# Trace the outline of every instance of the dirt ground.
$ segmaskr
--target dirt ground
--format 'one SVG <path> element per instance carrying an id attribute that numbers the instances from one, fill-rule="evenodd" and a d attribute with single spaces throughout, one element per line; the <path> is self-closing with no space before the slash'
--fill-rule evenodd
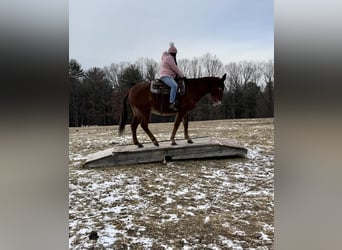
<path id="1" fill-rule="evenodd" d="M 222 120 L 195 122 L 189 123 L 189 133 L 192 138 L 207 136 L 214 138 L 226 138 L 236 141 L 248 150 L 246 158 L 236 158 L 180 161 L 164 163 L 143 164 L 95 169 L 83 169 L 82 164 L 88 154 L 109 148 L 116 144 L 131 144 L 132 139 L 128 125 L 123 137 L 118 137 L 118 126 L 69 128 L 69 249 L 274 249 L 274 119 L 242 119 L 240 120 Z M 158 140 L 165 140 L 169 139 L 173 123 L 150 124 L 150 128 Z M 149 142 L 149 138 L 139 127 L 138 136 L 141 143 Z M 99 239 L 89 240 L 89 233 L 95 230 Z M 181 126 L 175 138 L 183 139 L 183 130 Z"/>

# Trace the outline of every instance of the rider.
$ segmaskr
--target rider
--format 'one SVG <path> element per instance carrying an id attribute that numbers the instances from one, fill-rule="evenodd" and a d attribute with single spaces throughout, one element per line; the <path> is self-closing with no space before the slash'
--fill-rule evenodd
<path id="1" fill-rule="evenodd" d="M 169 108 L 174 111 L 179 111 L 176 107 L 175 100 L 177 92 L 178 85 L 174 79 L 177 76 L 182 79 L 184 78 L 184 75 L 180 69 L 178 68 L 176 58 L 177 50 L 173 42 L 170 42 L 170 47 L 166 53 L 166 51 L 162 54 L 161 65 L 159 74 L 162 81 L 171 88 L 169 102 Z"/>

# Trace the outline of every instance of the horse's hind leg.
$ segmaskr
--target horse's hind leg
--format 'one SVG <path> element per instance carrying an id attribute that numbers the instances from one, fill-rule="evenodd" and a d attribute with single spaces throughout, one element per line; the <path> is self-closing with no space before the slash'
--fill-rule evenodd
<path id="1" fill-rule="evenodd" d="M 184 136 L 188 143 L 193 143 L 192 139 L 189 137 L 188 130 L 188 114 L 184 116 L 183 119 L 184 132 Z"/>
<path id="2" fill-rule="evenodd" d="M 180 124 L 180 123 L 182 119 L 182 117 L 179 112 L 176 116 L 173 130 L 170 138 L 171 140 L 171 145 L 177 145 L 177 143 L 175 141 L 175 136 Z"/>
<path id="3" fill-rule="evenodd" d="M 137 145 L 138 147 L 142 147 L 144 146 L 140 143 L 139 142 L 137 138 L 137 132 L 136 134 L 137 128 L 140 122 L 139 121 L 136 116 L 134 116 L 131 123 L 131 128 L 133 141 L 134 145 Z"/>
<path id="4" fill-rule="evenodd" d="M 143 129 L 147 134 L 148 135 L 155 146 L 159 146 L 159 143 L 158 142 L 152 133 L 149 129 L 148 126 L 148 122 L 145 120 L 144 119 L 141 123 L 141 126 Z"/>

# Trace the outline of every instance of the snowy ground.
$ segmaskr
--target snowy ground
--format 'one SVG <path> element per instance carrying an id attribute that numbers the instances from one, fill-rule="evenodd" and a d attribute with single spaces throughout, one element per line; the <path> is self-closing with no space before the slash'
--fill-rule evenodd
<path id="1" fill-rule="evenodd" d="M 96 169 L 83 169 L 81 165 L 87 154 L 110 148 L 114 144 L 131 144 L 130 126 L 126 126 L 126 131 L 123 137 L 118 137 L 118 126 L 70 128 L 69 149 L 70 164 L 69 185 L 69 249 L 76 249 L 274 249 L 274 134 L 273 119 L 244 119 L 197 122 L 190 122 L 189 133 L 193 138 L 207 136 L 214 138 L 227 138 L 235 140 L 249 150 L 246 158 L 171 162 L 166 164 L 158 163 Z M 158 140 L 165 140 L 169 138 L 173 123 L 150 124 L 150 128 Z M 138 132 L 140 142 L 150 141 L 140 128 Z M 96 231 L 99 237 L 96 241 L 90 241 L 89 236 L 91 231 Z M 183 131 L 181 126 L 176 137 L 183 138 Z"/>

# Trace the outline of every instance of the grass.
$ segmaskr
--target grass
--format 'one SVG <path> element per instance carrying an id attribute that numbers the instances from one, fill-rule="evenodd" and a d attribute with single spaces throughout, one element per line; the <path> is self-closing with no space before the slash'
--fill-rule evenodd
<path id="1" fill-rule="evenodd" d="M 189 131 L 191 137 L 230 138 L 249 149 L 246 159 L 236 158 L 213 160 L 195 160 L 179 162 L 144 164 L 138 166 L 125 166 L 97 169 L 83 169 L 81 165 L 87 154 L 108 148 L 115 144 L 127 144 L 132 142 L 129 127 L 122 138 L 117 136 L 117 127 L 113 126 L 100 127 L 70 128 L 69 148 L 70 162 L 70 196 L 69 222 L 70 234 L 69 247 L 73 249 L 80 247 L 85 249 L 93 247 L 87 237 L 92 230 L 98 231 L 99 236 L 95 249 L 181 249 L 189 247 L 193 249 L 244 249 L 253 248 L 274 249 L 273 211 L 274 207 L 273 186 L 274 169 L 273 164 L 274 154 L 273 119 L 245 119 L 241 120 L 229 120 L 190 122 Z M 150 128 L 158 140 L 168 140 L 172 129 L 172 122 L 161 124 L 150 124 Z M 141 142 L 149 142 L 148 138 L 140 128 L 137 133 Z M 183 132 L 181 126 L 176 138 L 183 138 Z"/>

